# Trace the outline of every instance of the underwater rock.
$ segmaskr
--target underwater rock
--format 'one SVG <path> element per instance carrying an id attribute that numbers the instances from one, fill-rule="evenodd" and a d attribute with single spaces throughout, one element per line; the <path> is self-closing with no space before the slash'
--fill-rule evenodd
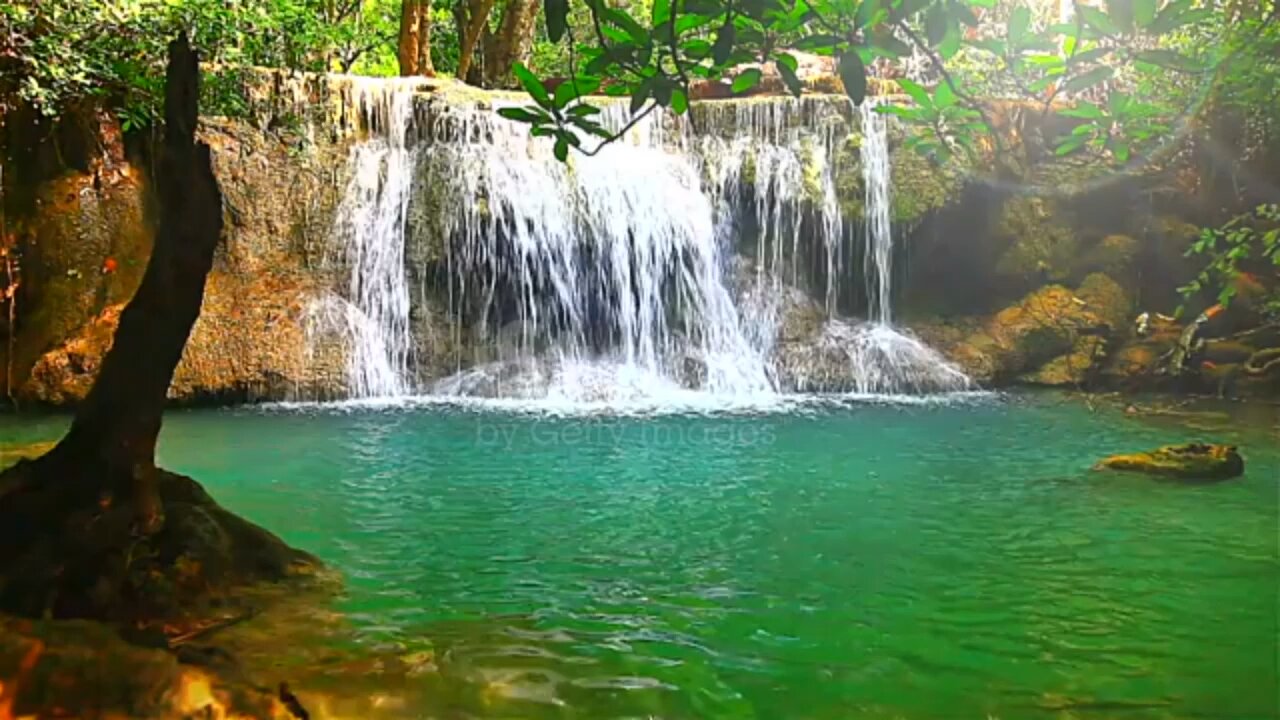
<path id="1" fill-rule="evenodd" d="M 1234 446 L 1199 443 L 1165 446 L 1151 451 L 1111 456 L 1104 459 L 1094 467 L 1098 470 L 1112 470 L 1131 471 L 1160 476 L 1187 479 L 1227 479 L 1240 476 L 1244 471 L 1244 461 Z"/>
<path id="2" fill-rule="evenodd" d="M 22 460 L 29 460 L 37 458 L 53 448 L 56 443 L 54 441 L 0 445 L 0 471 Z"/>

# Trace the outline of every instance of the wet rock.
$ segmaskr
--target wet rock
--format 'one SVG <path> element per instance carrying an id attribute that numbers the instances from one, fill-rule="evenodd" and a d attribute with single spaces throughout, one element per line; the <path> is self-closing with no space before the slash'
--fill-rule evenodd
<path id="1" fill-rule="evenodd" d="M 1130 471 L 1165 477 L 1212 480 L 1228 479 L 1242 475 L 1244 471 L 1244 461 L 1235 446 L 1199 443 L 1165 446 L 1151 451 L 1111 456 L 1100 461 L 1094 469 Z"/>
<path id="2" fill-rule="evenodd" d="M 23 541 L 0 549 L 0 608 L 28 617 L 93 618 L 132 627 L 182 628 L 222 614 L 223 602 L 241 596 L 245 589 L 261 583 L 286 583 L 295 588 L 313 587 L 323 574 L 321 563 L 310 554 L 291 548 L 273 534 L 221 508 L 193 479 L 156 469 L 164 522 L 156 534 L 141 537 L 135 530 L 137 513 L 133 503 L 104 495 L 95 505 L 47 513 L 48 502 L 40 490 L 10 491 L 0 519 L 5 530 L 14 530 Z M 19 489 L 31 482 L 34 463 L 11 468 L 3 479 Z"/>
<path id="3" fill-rule="evenodd" d="M 34 459 L 44 454 L 57 443 L 50 441 L 46 442 L 6 444 L 0 444 L 0 470 L 15 464 L 20 461 Z"/>
<path id="4" fill-rule="evenodd" d="M 1063 282 L 1070 280 L 1071 270 L 1079 255 L 1081 241 L 1072 228 L 1077 224 L 1067 211 L 1051 199 L 1028 196 L 1011 198 L 1005 203 L 995 229 L 995 237 L 1006 245 L 996 262 L 995 269 L 996 275 L 1024 281 Z"/>
<path id="5" fill-rule="evenodd" d="M 1083 251 L 1072 265 L 1071 274 L 1076 277 L 1083 277 L 1091 273 L 1101 272 L 1114 277 L 1125 277 L 1133 265 L 1141 244 L 1135 239 L 1127 235 L 1114 234 L 1106 236 Z"/>
<path id="6" fill-rule="evenodd" d="M 1094 335 L 1078 338 L 1072 350 L 1051 360 L 1033 371 L 1019 376 L 1018 381 L 1023 384 L 1052 387 L 1066 387 L 1083 386 L 1090 381 L 1100 359 L 1105 356 L 1106 342 L 1101 338 Z"/>
<path id="7" fill-rule="evenodd" d="M 1046 286 L 1029 294 L 1017 303 L 985 319 L 964 319 L 954 322 L 967 332 L 947 332 L 934 328 L 922 331 L 922 336 L 973 378 L 984 385 L 998 385 L 1016 381 L 1052 385 L 1078 384 L 1092 377 L 1105 353 L 1107 341 L 1124 331 L 1130 307 L 1126 292 L 1113 280 L 1104 274 L 1096 273 L 1086 278 L 1075 292 L 1059 284 Z"/>
<path id="8" fill-rule="evenodd" d="M 209 670 L 192 668 L 167 651 L 128 644 L 107 626 L 89 621 L 34 622 L 0 616 L 0 717 L 38 717 L 125 718 L 165 720 L 172 718 L 243 717 L 295 720 L 296 716 L 270 692 L 242 680 L 223 677 Z"/>
<path id="9" fill-rule="evenodd" d="M 207 282 L 203 308 L 174 379 L 169 396 L 183 402 L 226 401 L 332 396 L 342 392 L 346 364 L 340 337 L 307 338 L 312 301 L 330 283 L 330 272 L 317 256 L 321 241 L 330 233 L 343 179 L 331 169 L 345 166 L 339 146 L 313 146 L 300 153 L 294 141 L 231 121 L 207 120 L 200 137 L 210 144 L 226 207 L 228 231 Z M 107 180 L 71 174 L 44 187 L 27 235 L 31 247 L 25 265 L 33 298 L 22 306 L 14 369 L 18 400 L 55 405 L 73 405 L 87 394 L 102 358 L 109 347 L 124 304 L 136 289 L 150 252 L 151 221 L 145 216 L 144 169 L 120 160 L 97 173 Z"/>

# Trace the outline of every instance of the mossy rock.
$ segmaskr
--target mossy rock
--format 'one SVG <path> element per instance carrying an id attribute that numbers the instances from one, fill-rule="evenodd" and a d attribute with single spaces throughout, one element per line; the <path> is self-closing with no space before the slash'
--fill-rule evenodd
<path id="1" fill-rule="evenodd" d="M 1140 249 L 1139 241 L 1127 235 L 1113 234 L 1104 237 L 1080 254 L 1072 269 L 1072 274 L 1078 277 L 1095 272 L 1101 272 L 1116 277 L 1124 277 L 1129 272 Z"/>
<path id="2" fill-rule="evenodd" d="M 1111 456 L 1102 460 L 1094 468 L 1100 470 L 1114 470 L 1138 472 L 1151 475 L 1183 479 L 1219 480 L 1237 477 L 1244 473 L 1244 461 L 1235 446 L 1199 443 L 1165 446 L 1151 451 Z"/>
<path id="3" fill-rule="evenodd" d="M 1061 387 L 1080 386 L 1086 384 L 1096 370 L 1100 358 L 1105 357 L 1106 344 L 1103 338 L 1095 336 L 1083 336 L 1077 340 L 1072 350 L 1049 361 L 1032 372 L 1020 376 L 1018 380 L 1024 384 L 1051 387 Z"/>
<path id="4" fill-rule="evenodd" d="M 52 441 L 0 445 L 0 471 L 22 460 L 32 460 L 44 454 L 54 447 L 56 443 Z"/>
<path id="5" fill-rule="evenodd" d="M 1073 230 L 1074 220 L 1063 212 L 1053 201 L 1038 197 L 1014 197 L 1005 202 L 996 230 L 997 236 L 1007 244 L 996 263 L 995 269 L 998 275 L 1062 282 L 1070 279 L 1073 267 L 1080 253 L 1080 240 Z"/>

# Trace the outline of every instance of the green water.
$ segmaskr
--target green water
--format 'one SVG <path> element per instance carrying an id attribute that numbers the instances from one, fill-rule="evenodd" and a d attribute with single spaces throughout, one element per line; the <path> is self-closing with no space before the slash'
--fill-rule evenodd
<path id="1" fill-rule="evenodd" d="M 436 667 L 419 681 L 432 690 L 399 716 L 847 718 L 1260 718 L 1277 716 L 1277 621 L 1280 449 L 1275 408 L 1253 408 L 1246 417 L 1150 420 L 1045 395 L 942 406 L 825 405 L 769 414 L 563 417 L 438 407 L 392 410 L 240 410 L 173 413 L 166 422 L 160 451 L 165 465 L 198 477 L 219 500 L 342 570 L 348 582 L 340 605 L 369 649 L 432 650 Z M 1245 478 L 1209 485 L 1172 484 L 1087 470 L 1100 455 L 1192 439 L 1240 443 L 1248 461 Z M 58 420 L 0 428 L 26 440 L 51 434 Z"/>

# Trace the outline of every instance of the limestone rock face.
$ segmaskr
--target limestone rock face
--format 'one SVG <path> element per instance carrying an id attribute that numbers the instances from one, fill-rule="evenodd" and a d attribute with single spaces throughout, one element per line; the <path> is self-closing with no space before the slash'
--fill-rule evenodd
<path id="1" fill-rule="evenodd" d="M 1094 469 L 1132 471 L 1158 476 L 1188 479 L 1217 480 L 1238 477 L 1244 473 L 1244 462 L 1235 446 L 1193 443 L 1184 445 L 1168 446 L 1145 452 L 1111 456 L 1100 461 Z"/>
<path id="2" fill-rule="evenodd" d="M 345 375 L 342 349 L 331 343 L 312 344 L 305 338 L 308 303 L 330 279 L 319 245 L 329 232 L 342 187 L 340 147 L 318 146 L 299 153 L 288 136 L 265 133 L 241 123 L 211 120 L 200 131 L 213 152 L 215 169 L 224 192 L 227 231 L 208 279 L 203 309 L 170 389 L 171 398 L 183 401 L 244 401 L 262 398 L 323 397 L 341 393 Z M 145 169 L 115 156 L 91 174 L 70 173 L 41 190 L 44 198 L 27 230 L 29 281 L 34 288 L 16 340 L 15 393 L 20 402 L 74 405 L 86 395 L 111 340 L 122 308 L 140 281 L 150 253 L 151 221 L 146 212 Z"/>

